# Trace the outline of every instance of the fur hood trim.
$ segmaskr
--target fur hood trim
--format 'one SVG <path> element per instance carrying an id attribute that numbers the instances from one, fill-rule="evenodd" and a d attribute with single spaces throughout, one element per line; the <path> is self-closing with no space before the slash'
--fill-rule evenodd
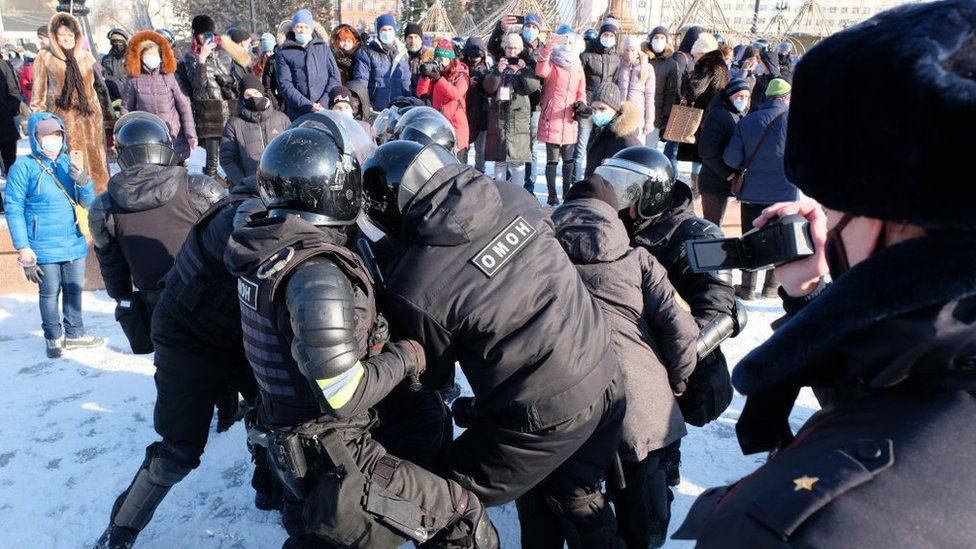
<path id="1" fill-rule="evenodd" d="M 75 42 L 73 50 L 74 57 L 78 60 L 80 52 L 84 51 L 83 44 L 85 37 L 78 19 L 69 13 L 57 13 L 49 20 L 48 30 L 50 34 L 50 44 L 48 48 L 57 58 L 64 60 L 66 57 L 64 52 L 58 44 L 56 38 L 56 29 L 66 22 L 68 27 L 75 33 Z"/>
<path id="2" fill-rule="evenodd" d="M 610 128 L 613 133 L 621 138 L 631 134 L 635 134 L 643 121 L 640 112 L 639 107 L 633 103 L 628 101 L 623 101 L 618 114 L 610 124 Z"/>
<path id="3" fill-rule="evenodd" d="M 648 57 L 648 59 L 653 59 L 658 58 L 667 59 L 672 57 L 675 51 L 673 46 L 670 44 L 666 44 L 665 48 L 661 54 L 655 54 L 651 47 L 650 42 L 643 42 L 641 46 L 642 50 Z"/>
<path id="4" fill-rule="evenodd" d="M 252 67 L 253 61 L 249 51 L 237 44 L 227 35 L 221 35 L 220 43 L 218 47 L 228 53 L 236 64 L 249 71 Z"/>
<path id="5" fill-rule="evenodd" d="M 134 78 L 142 74 L 142 68 L 140 51 L 142 44 L 148 41 L 156 44 L 160 51 L 161 62 L 160 71 L 163 74 L 171 74 L 175 73 L 177 67 L 177 63 L 174 52 L 167 41 L 159 34 L 151 30 L 143 30 L 134 35 L 128 44 L 125 59 L 125 68 L 128 76 Z"/>

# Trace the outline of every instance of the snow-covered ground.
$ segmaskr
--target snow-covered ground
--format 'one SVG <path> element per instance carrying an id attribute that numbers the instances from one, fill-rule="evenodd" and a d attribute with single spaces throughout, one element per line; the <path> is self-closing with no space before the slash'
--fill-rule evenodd
<path id="1" fill-rule="evenodd" d="M 84 297 L 84 316 L 87 330 L 108 340 L 103 348 L 68 352 L 62 359 L 46 359 L 35 295 L 0 296 L 0 548 L 89 548 L 105 527 L 114 498 L 127 487 L 144 456 L 144 448 L 157 438 L 152 426 L 155 391 L 151 355 L 133 356 L 113 314 L 115 302 L 102 292 L 87 292 Z M 244 446 L 245 432 L 240 424 L 219 435 L 213 429 L 201 466 L 173 489 L 139 539 L 139 548 L 279 548 L 286 537 L 277 513 L 255 510 L 249 481 L 252 467 Z M 701 429 L 692 427 L 682 446 L 682 483 L 675 491 L 671 533 L 680 525 L 695 497 L 707 487 L 729 483 L 747 474 L 762 463 L 763 456 L 741 456 L 733 428 L 745 400 L 738 394 L 722 418 Z M 743 335 L 722 345 L 731 366 L 770 335 L 769 323 L 783 313 L 777 300 L 760 300 L 749 305 L 749 324 Z M 519 529 L 513 504 L 490 510 L 505 548 L 519 546 Z M 805 389 L 790 419 L 795 429 L 818 408 L 815 398 Z M 195 172 L 204 162 L 203 149 L 197 148 L 189 162 Z M 544 200 L 545 178 L 538 173 L 535 194 Z M 692 544 L 671 540 L 665 547 L 682 548 Z M 28 152 L 26 140 L 21 140 L 19 154 Z M 541 146 L 536 157 L 545 158 Z M 494 173 L 490 162 L 485 171 Z"/>
<path id="2" fill-rule="evenodd" d="M 0 548 L 77 548 L 92 543 L 105 527 L 114 498 L 127 486 L 144 455 L 144 447 L 157 438 L 151 424 L 155 394 L 151 356 L 133 356 L 113 315 L 114 302 L 102 292 L 89 292 L 83 297 L 86 329 L 107 338 L 107 345 L 101 349 L 70 351 L 62 359 L 46 359 L 35 296 L 17 295 L 0 298 L 0 508 Z M 172 490 L 139 540 L 142 547 L 262 548 L 280 546 L 286 536 L 276 513 L 255 510 L 249 481 L 252 467 L 244 447 L 245 432 L 240 423 L 224 434 L 213 431 L 200 467 Z M 738 448 L 733 427 L 744 402 L 738 395 L 721 419 L 701 429 L 690 427 L 683 444 L 682 484 L 676 489 L 671 532 L 680 524 L 696 495 L 708 487 L 734 481 L 760 465 L 762 456 L 743 457 Z M 777 302 L 765 300 L 749 305 L 750 321 L 745 333 L 723 345 L 731 365 L 770 335 L 769 323 L 782 313 Z M 518 547 L 519 532 L 514 507 L 509 505 L 490 511 L 506 547 Z M 817 408 L 812 394 L 803 393 L 791 419 L 795 428 Z M 690 544 L 670 540 L 667 547 L 686 547 Z"/>

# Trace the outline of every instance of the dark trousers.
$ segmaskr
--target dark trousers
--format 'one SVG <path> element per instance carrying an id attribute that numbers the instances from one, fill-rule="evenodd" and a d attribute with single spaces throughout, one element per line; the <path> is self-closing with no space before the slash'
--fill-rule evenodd
<path id="1" fill-rule="evenodd" d="M 623 490 L 617 489 L 613 482 L 607 484 L 608 495 L 614 504 L 617 522 L 618 533 L 629 549 L 645 549 L 649 547 L 658 547 L 665 541 L 670 517 L 670 506 L 673 496 L 667 482 L 666 464 L 663 458 L 663 449 L 648 453 L 645 459 L 638 462 L 623 460 L 622 465 L 626 486 Z"/>
<path id="2" fill-rule="evenodd" d="M 15 141 L 7 142 L 0 143 L 0 160 L 2 160 L 3 166 L 3 175 L 6 177 L 10 169 L 16 160 L 17 144 L 16 140 Z"/>
<path id="3" fill-rule="evenodd" d="M 556 195 L 556 174 L 560 159 L 562 160 L 562 196 L 563 201 L 573 181 L 574 171 L 574 145 L 570 144 L 564 145 L 552 144 L 546 143 L 546 180 L 551 206 Z"/>
<path id="4" fill-rule="evenodd" d="M 206 151 L 206 162 L 203 173 L 211 177 L 216 177 L 217 169 L 219 162 L 219 156 L 220 138 L 204 138 L 199 140 Z"/>
<path id="5" fill-rule="evenodd" d="M 703 218 L 721 227 L 723 218 L 727 208 L 728 202 L 727 196 L 712 194 L 700 189 L 700 194 L 702 201 Z"/>

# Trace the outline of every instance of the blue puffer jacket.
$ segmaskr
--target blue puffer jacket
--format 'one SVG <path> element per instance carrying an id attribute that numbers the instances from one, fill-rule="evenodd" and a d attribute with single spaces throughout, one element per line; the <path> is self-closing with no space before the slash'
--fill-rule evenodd
<path id="1" fill-rule="evenodd" d="M 787 114 L 778 119 L 746 172 L 744 185 L 738 197 L 741 202 L 760 204 L 771 204 L 783 201 L 796 201 L 799 197 L 799 191 L 786 177 L 784 166 L 784 159 L 787 131 Z M 787 111 L 788 105 L 781 101 L 767 101 L 756 111 L 749 114 L 738 122 L 731 139 L 723 154 L 723 163 L 739 171 L 747 163 L 767 127 L 776 116 Z"/>
<path id="2" fill-rule="evenodd" d="M 305 48 L 293 39 L 293 34 L 289 33 L 289 39 L 284 42 L 275 57 L 275 66 L 278 89 L 285 102 L 287 115 L 293 120 L 312 111 L 313 104 L 318 103 L 327 108 L 329 91 L 341 83 L 338 66 L 330 47 L 317 33 Z"/>
<path id="3" fill-rule="evenodd" d="M 40 121 L 50 118 L 56 119 L 64 130 L 63 120 L 50 113 L 42 112 L 31 115 L 28 125 L 32 154 L 18 158 L 9 171 L 4 199 L 7 223 L 14 247 L 18 249 L 29 247 L 35 252 L 39 264 L 46 264 L 70 261 L 84 257 L 88 249 L 85 239 L 78 230 L 72 205 L 56 182 L 42 167 L 49 168 L 76 202 L 87 208 L 95 196 L 91 179 L 83 186 L 76 186 L 69 174 L 70 162 L 66 145 L 62 147 L 62 153 L 53 161 L 42 154 L 40 144 L 35 135 L 35 128 Z"/>
<path id="4" fill-rule="evenodd" d="M 411 95 L 411 74 L 409 64 L 409 57 L 404 46 L 398 40 L 396 53 L 392 53 L 383 48 L 377 40 L 374 40 L 358 51 L 354 68 L 354 79 L 362 82 L 367 86 L 372 108 L 378 111 L 387 108 L 393 98 Z M 391 70 L 394 59 L 398 59 L 396 66 Z"/>

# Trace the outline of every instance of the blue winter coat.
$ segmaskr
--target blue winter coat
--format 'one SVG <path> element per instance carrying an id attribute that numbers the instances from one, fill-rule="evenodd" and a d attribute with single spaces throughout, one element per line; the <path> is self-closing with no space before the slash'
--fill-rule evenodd
<path id="1" fill-rule="evenodd" d="M 338 66 L 330 47 L 321 37 L 316 34 L 305 48 L 293 39 L 289 39 L 284 42 L 275 56 L 275 66 L 278 89 L 285 102 L 287 115 L 293 120 L 312 111 L 313 104 L 318 103 L 327 108 L 329 91 L 334 87 L 341 84 Z"/>
<path id="2" fill-rule="evenodd" d="M 755 158 L 747 169 L 742 190 L 738 197 L 741 202 L 760 204 L 770 204 L 783 201 L 796 201 L 799 197 L 799 191 L 786 177 L 784 163 L 788 114 L 780 118 L 763 143 Z M 745 166 L 770 122 L 779 114 L 787 111 L 788 105 L 781 101 L 766 101 L 758 110 L 747 115 L 738 122 L 731 139 L 725 150 L 722 158 L 725 164 L 732 168 L 739 170 Z"/>
<path id="3" fill-rule="evenodd" d="M 78 203 L 87 208 L 95 196 L 91 179 L 83 186 L 77 186 L 69 174 L 70 162 L 66 144 L 62 148 L 62 153 L 53 161 L 42 154 L 40 144 L 35 135 L 35 127 L 40 121 L 50 118 L 56 119 L 64 130 L 64 122 L 52 113 L 40 112 L 30 116 L 28 126 L 32 153 L 19 158 L 9 170 L 4 197 L 5 214 L 14 247 L 18 249 L 29 247 L 35 252 L 38 264 L 50 264 L 70 261 L 84 257 L 88 250 L 85 239 L 78 230 L 72 205 L 56 182 L 41 166 L 51 169 L 66 191 Z"/>
<path id="4" fill-rule="evenodd" d="M 372 108 L 378 111 L 387 108 L 392 100 L 398 97 L 411 95 L 411 74 L 409 66 L 409 57 L 403 45 L 397 42 L 397 53 L 390 53 L 375 39 L 358 51 L 354 68 L 354 79 L 363 82 L 367 87 Z M 394 59 L 398 59 L 395 67 L 391 70 Z"/>

